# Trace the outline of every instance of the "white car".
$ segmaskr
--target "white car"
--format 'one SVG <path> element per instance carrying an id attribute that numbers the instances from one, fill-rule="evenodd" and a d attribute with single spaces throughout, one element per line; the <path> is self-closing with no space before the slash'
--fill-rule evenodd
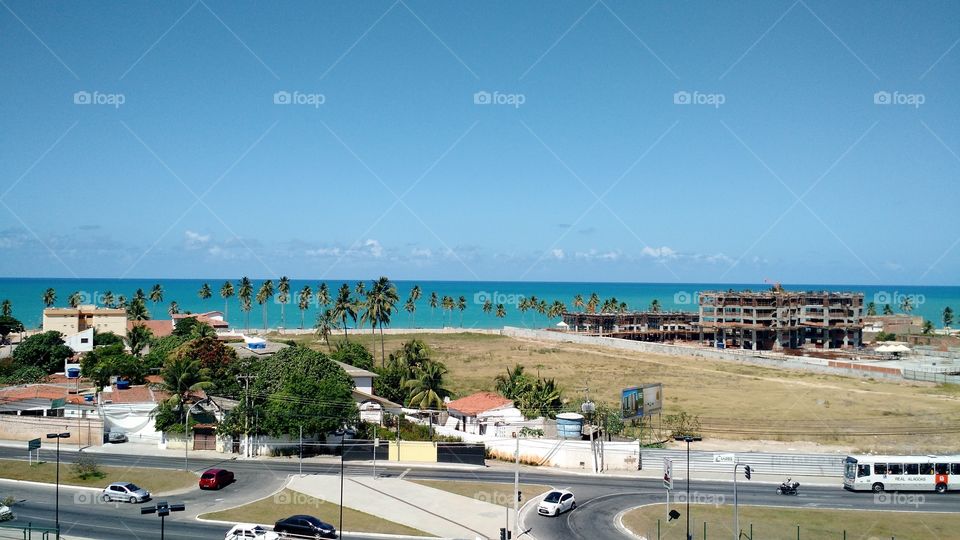
<path id="1" fill-rule="evenodd" d="M 235 524 L 230 531 L 226 533 L 224 540 L 246 540 L 250 539 L 261 540 L 275 540 L 279 538 L 278 534 L 260 525 L 250 524 L 242 524 Z"/>
<path id="2" fill-rule="evenodd" d="M 12 511 L 8 506 L 0 504 L 0 521 L 5 521 L 14 519 L 14 515 Z"/>
<path id="3" fill-rule="evenodd" d="M 569 490 L 554 490 L 547 494 L 538 505 L 538 514 L 546 516 L 557 516 L 562 513 L 576 508 L 576 503 L 574 495 Z"/>
<path id="4" fill-rule="evenodd" d="M 139 487 L 132 483 L 126 482 L 116 482 L 107 486 L 102 492 L 102 500 L 106 502 L 117 501 L 133 503 L 140 503 L 150 499 L 151 495 L 147 490 Z"/>

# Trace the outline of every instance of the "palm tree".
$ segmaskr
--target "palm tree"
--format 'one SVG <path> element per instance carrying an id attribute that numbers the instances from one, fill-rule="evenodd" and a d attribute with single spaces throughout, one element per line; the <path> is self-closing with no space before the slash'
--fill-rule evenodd
<path id="1" fill-rule="evenodd" d="M 536 327 L 536 316 L 538 304 L 538 298 L 534 295 L 530 295 L 528 298 L 527 307 L 532 313 L 532 326 Z"/>
<path id="2" fill-rule="evenodd" d="M 502 303 L 498 303 L 496 309 L 496 317 L 501 319 L 505 317 L 506 313 L 504 305 Z"/>
<path id="3" fill-rule="evenodd" d="M 305 285 L 301 290 L 298 297 L 298 307 L 301 313 L 301 323 L 300 328 L 303 329 L 304 327 L 305 312 L 309 307 L 313 297 L 312 289 L 309 285 Z"/>
<path id="4" fill-rule="evenodd" d="M 168 312 L 171 317 L 173 317 L 173 315 L 179 314 L 180 311 L 178 303 L 175 301 L 171 301 L 169 305 Z"/>
<path id="5" fill-rule="evenodd" d="M 341 321 L 345 339 L 348 340 L 347 329 L 347 317 L 351 318 L 356 324 L 357 316 L 354 302 L 351 297 L 351 291 L 349 285 L 343 283 L 338 291 L 338 295 L 331 310 L 331 313 L 334 319 Z"/>
<path id="6" fill-rule="evenodd" d="M 457 300 L 456 306 L 460 313 L 460 327 L 463 328 L 463 318 L 464 312 L 467 306 L 466 298 L 462 295 L 460 295 Z"/>
<path id="7" fill-rule="evenodd" d="M 954 313 L 951 307 L 948 306 L 943 309 L 942 315 L 942 321 L 945 328 L 949 328 L 952 324 L 954 320 Z"/>
<path id="8" fill-rule="evenodd" d="M 237 295 L 241 303 L 241 310 L 245 312 L 246 318 L 246 328 L 249 329 L 249 313 L 252 303 L 253 287 L 251 281 L 245 276 L 241 278 L 241 279 L 238 285 Z"/>
<path id="9" fill-rule="evenodd" d="M 925 320 L 922 326 L 922 333 L 926 335 L 931 335 L 934 331 L 934 324 L 929 320 Z"/>
<path id="10" fill-rule="evenodd" d="M 405 305 L 405 309 L 410 313 L 412 322 L 412 326 L 415 327 L 415 317 L 416 303 L 421 297 L 422 291 L 419 285 L 415 285 L 411 290 L 407 301 Z"/>
<path id="11" fill-rule="evenodd" d="M 443 379 L 448 370 L 441 362 L 427 361 L 418 369 L 414 372 L 413 377 L 405 382 L 404 386 L 411 395 L 407 405 L 423 410 L 431 409 L 438 410 L 444 406 L 444 398 L 449 396 L 450 392 L 445 388 Z"/>
<path id="12" fill-rule="evenodd" d="M 524 366 L 516 363 L 513 368 L 507 368 L 505 374 L 500 374 L 495 377 L 495 387 L 496 391 L 506 398 L 513 400 L 518 400 L 531 388 L 531 382 L 528 376 L 526 375 Z"/>
<path id="13" fill-rule="evenodd" d="M 366 293 L 366 283 L 363 281 L 358 281 L 355 286 L 355 292 L 358 298 L 362 298 Z"/>
<path id="14" fill-rule="evenodd" d="M 289 278 L 286 276 L 282 276 L 278 283 L 277 289 L 279 293 L 278 297 L 281 307 L 281 327 L 285 327 L 285 305 L 289 302 L 290 282 Z"/>
<path id="15" fill-rule="evenodd" d="M 331 301 L 329 290 L 327 284 L 324 282 L 318 286 L 317 293 L 317 301 L 320 306 L 324 308 L 330 305 Z"/>
<path id="16" fill-rule="evenodd" d="M 166 362 L 161 374 L 163 378 L 162 386 L 164 390 L 171 394 L 171 398 L 167 402 L 170 406 L 179 409 L 181 419 L 186 419 L 186 404 L 190 398 L 190 392 L 195 392 L 202 389 L 210 388 L 212 384 L 205 369 L 203 369 L 200 361 L 186 356 L 175 356 Z"/>
<path id="17" fill-rule="evenodd" d="M 875 303 L 871 301 L 871 302 L 868 303 L 866 311 L 867 316 L 876 316 L 877 312 Z"/>
<path id="18" fill-rule="evenodd" d="M 489 315 L 493 310 L 493 305 L 492 300 L 488 299 L 486 300 L 485 300 L 482 306 L 482 310 L 484 313 Z"/>
<path id="19" fill-rule="evenodd" d="M 146 326 L 142 324 L 134 324 L 128 332 L 125 338 L 124 338 L 132 353 L 136 356 L 140 356 L 143 349 L 150 341 L 153 335 L 151 330 Z"/>
<path id="20" fill-rule="evenodd" d="M 56 301 L 57 297 L 55 289 L 51 288 L 48 288 L 44 291 L 42 299 L 44 304 L 47 308 L 53 307 Z"/>
<path id="21" fill-rule="evenodd" d="M 8 317 L 12 317 L 12 302 L 8 299 L 4 299 L 0 305 L 0 315 Z"/>
<path id="22" fill-rule="evenodd" d="M 900 310 L 908 315 L 912 311 L 914 307 L 913 305 L 913 301 L 910 295 L 904 295 L 900 305 Z"/>
<path id="23" fill-rule="evenodd" d="M 582 311 L 584 307 L 584 301 L 582 295 L 578 293 L 574 296 L 573 301 L 573 306 L 576 311 L 578 309 Z"/>
<path id="24" fill-rule="evenodd" d="M 234 296 L 235 291 L 232 283 L 228 280 L 226 280 L 221 287 L 219 292 L 220 296 L 224 299 L 224 318 L 227 319 L 228 317 L 228 301 L 230 297 Z"/>
<path id="25" fill-rule="evenodd" d="M 335 316 L 333 309 L 328 308 L 323 310 L 318 314 L 315 326 L 317 336 L 326 343 L 329 351 L 330 347 L 330 343 L 329 339 L 333 331 L 339 329 L 339 322 L 337 316 Z"/>
<path id="26" fill-rule="evenodd" d="M 118 295 L 116 303 L 116 307 L 120 309 L 125 309 L 128 307 L 128 303 L 127 298 L 123 295 Z"/>
<path id="27" fill-rule="evenodd" d="M 599 295 L 595 292 L 590 294 L 590 296 L 586 305 L 587 311 L 589 313 L 595 313 L 597 308 L 600 303 Z"/>
<path id="28" fill-rule="evenodd" d="M 263 283 L 257 293 L 256 300 L 262 307 L 264 330 L 267 330 L 268 323 L 267 320 L 267 304 L 274 295 L 275 293 L 272 280 L 268 279 L 263 282 Z"/>
<path id="29" fill-rule="evenodd" d="M 429 300 L 429 305 L 431 309 L 431 318 L 433 318 L 435 310 L 439 304 L 438 296 L 436 292 L 431 292 Z"/>
<path id="30" fill-rule="evenodd" d="M 562 389 L 556 384 L 555 379 L 538 379 L 532 383 L 528 391 L 523 394 L 520 399 L 520 408 L 528 418 L 534 418 L 540 416 L 544 416 L 553 417 L 563 407 L 562 394 Z"/>
<path id="31" fill-rule="evenodd" d="M 892 308 L 889 304 L 885 304 L 885 305 L 882 312 L 883 315 L 893 315 L 894 313 Z"/>
<path id="32" fill-rule="evenodd" d="M 145 300 L 134 298 L 129 304 L 126 309 L 128 318 L 136 321 L 139 320 L 150 320 L 150 314 L 146 307 Z"/>
<path id="33" fill-rule="evenodd" d="M 133 298 L 134 300 L 138 300 L 145 303 L 147 299 L 146 295 L 143 290 L 142 288 L 138 288 L 135 292 Z"/>
<path id="34" fill-rule="evenodd" d="M 649 307 L 649 311 L 656 313 L 660 312 L 661 310 L 661 305 L 658 299 L 653 299 L 651 302 Z"/>
<path id="35" fill-rule="evenodd" d="M 82 297 L 79 291 L 75 291 L 69 295 L 68 299 L 68 303 L 71 308 L 75 308 L 80 305 L 82 301 Z"/>
<path id="36" fill-rule="evenodd" d="M 441 304 L 444 310 L 449 312 L 449 316 L 450 326 L 452 326 L 452 312 L 455 306 L 455 303 L 452 297 L 447 295 L 444 295 L 441 300 Z"/>
<path id="37" fill-rule="evenodd" d="M 518 309 L 521 313 L 521 324 L 523 324 L 523 319 L 524 315 L 529 308 L 529 301 L 526 297 L 522 297 L 517 305 Z"/>
<path id="38" fill-rule="evenodd" d="M 107 290 L 103 295 L 103 302 L 105 307 L 110 308 L 115 308 L 115 299 L 112 291 Z"/>
<path id="39" fill-rule="evenodd" d="M 163 301 L 163 297 L 164 293 L 161 284 L 157 283 L 158 284 L 154 284 L 149 295 L 149 299 L 154 303 L 155 307 L 159 302 Z"/>
<path id="40" fill-rule="evenodd" d="M 381 367 L 385 367 L 385 350 L 383 330 L 383 325 L 390 323 L 392 314 L 399 299 L 396 287 L 390 281 L 387 277 L 381 276 L 374 285 L 375 294 L 369 298 L 371 305 L 377 305 L 375 310 L 376 316 L 375 324 L 379 324 L 380 329 L 381 351 Z"/>
<path id="41" fill-rule="evenodd" d="M 535 308 L 537 313 L 545 316 L 548 310 L 548 305 L 545 299 L 540 299 Z"/>
<path id="42" fill-rule="evenodd" d="M 566 310 L 566 306 L 560 301 L 556 299 L 551 305 L 548 311 L 548 317 L 555 318 L 562 315 Z"/>
<path id="43" fill-rule="evenodd" d="M 212 295 L 212 291 L 208 283 L 203 283 L 201 287 L 198 292 L 198 297 L 202 300 L 209 299 Z"/>

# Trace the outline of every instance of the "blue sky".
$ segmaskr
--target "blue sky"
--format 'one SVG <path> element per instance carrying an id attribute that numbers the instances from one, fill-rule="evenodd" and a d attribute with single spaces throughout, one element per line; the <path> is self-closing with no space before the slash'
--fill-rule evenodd
<path id="1" fill-rule="evenodd" d="M 960 182 L 960 33 L 960 3 L 764 1 L 720 5 L 710 2 L 531 1 L 525 2 L 192 2 L 114 3 L 1 0 L 0 5 L 0 149 L 0 276 L 197 277 L 289 275 L 304 278 L 363 278 L 386 274 L 396 279 L 741 282 L 955 284 L 960 266 L 960 226 L 956 212 Z"/>

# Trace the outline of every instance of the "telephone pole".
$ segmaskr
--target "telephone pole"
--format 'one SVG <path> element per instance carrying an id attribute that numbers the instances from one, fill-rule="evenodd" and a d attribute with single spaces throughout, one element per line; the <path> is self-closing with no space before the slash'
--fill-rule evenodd
<path id="1" fill-rule="evenodd" d="M 244 396 L 245 410 L 244 442 L 244 453 L 245 457 L 252 457 L 252 453 L 250 450 L 249 425 L 250 417 L 250 403 L 249 386 L 250 380 L 256 377 L 252 375 L 238 375 L 237 378 L 238 382 L 243 381 L 245 388 Z"/>

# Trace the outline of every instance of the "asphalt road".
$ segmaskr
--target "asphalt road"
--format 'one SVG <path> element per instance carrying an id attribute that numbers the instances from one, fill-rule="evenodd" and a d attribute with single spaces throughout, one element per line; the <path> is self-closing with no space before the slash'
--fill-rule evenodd
<path id="1" fill-rule="evenodd" d="M 623 539 L 624 535 L 614 527 L 615 518 L 621 511 L 643 504 L 665 502 L 666 493 L 659 480 L 640 479 L 533 471 L 527 469 L 521 475 L 521 482 L 548 485 L 572 490 L 577 497 L 578 509 L 556 518 L 536 515 L 533 502 L 525 507 L 523 523 L 538 540 L 577 538 L 590 539 Z M 237 498 L 263 497 L 271 493 L 283 478 L 299 471 L 297 460 L 265 461 L 190 459 L 191 469 L 199 471 L 218 465 L 236 472 L 238 482 L 220 491 L 210 492 L 193 489 L 165 499 L 186 504 L 189 511 L 166 518 L 166 538 L 221 538 L 228 527 L 195 521 L 191 517 L 203 511 L 235 504 Z M 61 487 L 60 522 L 67 534 L 96 538 L 159 538 L 159 517 L 139 514 L 139 505 L 99 503 L 92 491 Z M 739 482 L 739 503 L 797 507 L 939 512 L 955 512 L 960 506 L 960 493 L 924 493 L 923 505 L 878 503 L 872 493 L 851 493 L 839 487 L 801 486 L 798 496 L 777 496 L 774 485 Z M 4 489 L 20 499 L 14 508 L 19 522 L 30 522 L 40 526 L 52 526 L 54 505 L 52 487 L 4 483 Z M 499 467 L 467 471 L 433 468 L 402 469 L 380 465 L 378 472 L 381 476 L 405 474 L 405 478 L 497 482 L 513 482 L 513 471 Z M 182 458 L 97 454 L 98 461 L 103 465 L 148 467 L 178 469 L 183 467 Z M 691 502 L 732 504 L 732 483 L 695 481 L 690 484 Z M 304 472 L 311 474 L 339 474 L 339 464 L 304 462 Z M 371 475 L 373 471 L 367 463 L 348 464 L 344 467 L 347 475 Z M 675 486 L 672 505 L 683 505 L 686 485 L 681 479 Z M 0 448 L 0 458 L 22 459 L 24 452 L 11 448 Z M 149 479 L 130 480 L 149 488 Z M 490 531 L 490 537 L 496 537 L 498 531 Z M 65 459 L 72 462 L 72 454 Z"/>

